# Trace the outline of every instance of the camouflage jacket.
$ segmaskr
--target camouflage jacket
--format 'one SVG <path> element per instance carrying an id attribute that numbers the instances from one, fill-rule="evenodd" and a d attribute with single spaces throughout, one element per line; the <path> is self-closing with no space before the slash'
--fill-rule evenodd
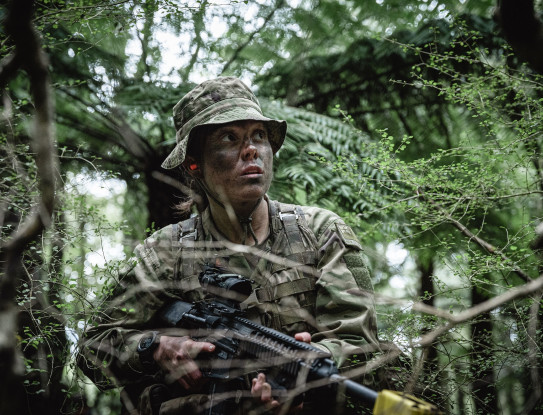
<path id="1" fill-rule="evenodd" d="M 259 323 L 291 335 L 303 331 L 311 332 L 314 346 L 328 350 L 339 367 L 344 369 L 349 363 L 349 357 L 356 354 L 363 359 L 366 352 L 378 349 L 372 284 L 361 247 L 352 230 L 335 213 L 319 208 L 288 205 L 268 200 L 270 219 L 270 236 L 257 247 L 239 246 L 226 241 L 214 225 L 208 209 L 201 216 L 168 226 L 156 232 L 135 249 L 135 258 L 130 268 L 118 281 L 104 311 L 100 313 L 94 325 L 87 330 L 81 342 L 79 365 L 98 386 L 126 385 L 141 382 L 143 372 L 136 350 L 139 339 L 149 330 L 160 330 L 151 323 L 154 313 L 171 300 L 195 301 L 204 298 L 197 277 L 205 264 L 220 266 L 253 280 L 253 294 L 241 304 L 250 318 Z"/>

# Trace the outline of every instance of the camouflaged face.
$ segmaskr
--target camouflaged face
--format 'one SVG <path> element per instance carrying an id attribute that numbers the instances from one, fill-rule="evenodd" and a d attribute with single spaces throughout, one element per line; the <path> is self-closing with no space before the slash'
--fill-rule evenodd
<path id="1" fill-rule="evenodd" d="M 188 142 L 191 138 L 191 131 L 198 126 L 212 124 L 223 124 L 236 121 L 247 120 L 264 121 L 268 127 L 269 139 L 274 153 L 280 148 L 284 140 L 286 132 L 286 121 L 269 119 L 263 115 L 258 101 L 249 88 L 238 79 L 233 77 L 221 77 L 216 79 L 204 82 L 196 87 L 181 99 L 175 106 L 173 110 L 173 115 L 176 132 L 176 146 L 172 152 L 162 164 L 163 168 L 172 169 L 182 164 L 185 158 Z"/>

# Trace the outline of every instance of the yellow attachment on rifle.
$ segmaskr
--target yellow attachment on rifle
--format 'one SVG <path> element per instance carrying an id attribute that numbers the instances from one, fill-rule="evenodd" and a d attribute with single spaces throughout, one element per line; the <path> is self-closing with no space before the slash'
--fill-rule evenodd
<path id="1" fill-rule="evenodd" d="M 434 415 L 442 414 L 437 407 L 413 396 L 400 392 L 388 390 L 381 390 L 378 394 L 373 411 L 373 415 L 425 415 L 429 414 Z"/>

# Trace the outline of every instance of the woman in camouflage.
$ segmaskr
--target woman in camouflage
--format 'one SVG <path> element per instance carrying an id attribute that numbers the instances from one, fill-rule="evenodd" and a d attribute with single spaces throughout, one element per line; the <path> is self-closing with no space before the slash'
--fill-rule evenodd
<path id="1" fill-rule="evenodd" d="M 130 413 L 199 413 L 210 406 L 210 394 L 197 362 L 198 358 L 216 352 L 213 343 L 193 340 L 188 333 L 162 327 L 156 320 L 156 311 L 176 299 L 193 302 L 205 298 L 197 277 L 205 265 L 220 267 L 252 280 L 252 293 L 241 305 L 249 318 L 261 324 L 283 332 L 328 352 L 341 370 L 347 368 L 352 355 L 362 357 L 378 349 L 372 285 L 360 245 L 352 230 L 334 213 L 320 208 L 288 205 L 271 200 L 266 195 L 272 181 L 273 157 L 283 143 L 286 132 L 286 122 L 263 117 L 258 101 L 249 88 L 236 78 L 225 77 L 203 82 L 190 92 L 173 108 L 177 145 L 162 165 L 165 169 L 181 168 L 193 180 L 194 197 L 182 206 L 186 210 L 196 210 L 197 214 L 184 221 L 162 228 L 136 248 L 133 264 L 119 281 L 105 311 L 81 341 L 80 367 L 99 387 L 124 386 L 123 401 L 125 410 Z M 234 403 L 228 412 L 280 411 L 286 408 L 276 399 L 264 373 L 256 373 L 233 387 Z M 309 410 L 310 405 L 306 402 L 292 406 L 289 411 Z"/>

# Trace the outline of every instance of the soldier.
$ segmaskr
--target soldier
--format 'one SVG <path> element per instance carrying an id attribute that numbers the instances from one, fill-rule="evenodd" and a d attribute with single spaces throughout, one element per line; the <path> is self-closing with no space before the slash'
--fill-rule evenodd
<path id="1" fill-rule="evenodd" d="M 249 318 L 260 324 L 276 329 L 331 353 L 339 368 L 347 368 L 350 356 L 356 354 L 359 358 L 378 348 L 372 285 L 360 245 L 352 230 L 336 214 L 320 208 L 283 204 L 268 198 L 267 193 L 272 181 L 273 156 L 284 142 L 287 122 L 263 117 L 258 101 L 249 88 L 236 78 L 222 77 L 199 84 L 173 107 L 177 146 L 162 164 L 165 169 L 181 168 L 193 181 L 194 197 L 182 206 L 188 212 L 196 202 L 198 213 L 191 218 L 157 231 L 135 250 L 135 259 L 131 267 L 119 280 L 106 309 L 95 326 L 87 330 L 81 342 L 80 367 L 99 387 L 124 386 L 123 397 L 125 413 L 182 414 L 197 413 L 209 406 L 210 392 L 197 363 L 197 357 L 214 354 L 214 344 L 191 339 L 188 333 L 160 327 L 154 317 L 158 309 L 177 299 L 191 302 L 201 300 L 204 295 L 197 278 L 205 265 L 218 266 L 251 279 L 254 291 L 241 305 Z M 227 411 L 245 413 L 251 410 L 277 410 L 281 407 L 263 373 L 258 373 L 233 387 L 236 402 Z M 294 408 L 307 410 L 310 405 L 302 403 Z"/>

